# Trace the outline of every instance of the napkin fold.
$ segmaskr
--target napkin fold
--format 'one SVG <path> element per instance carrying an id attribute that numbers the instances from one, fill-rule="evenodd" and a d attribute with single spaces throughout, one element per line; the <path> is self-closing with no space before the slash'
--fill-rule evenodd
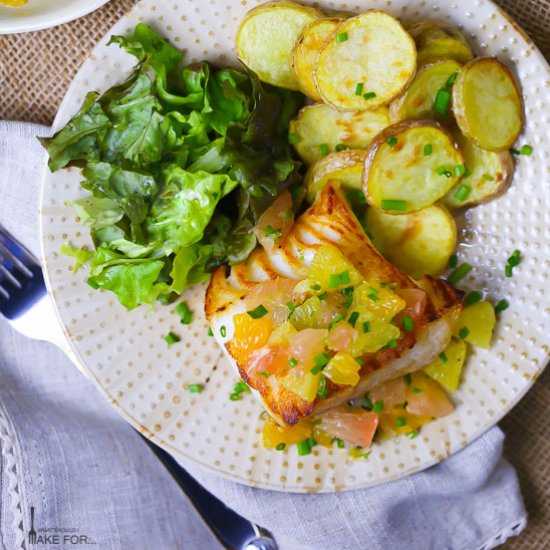
<path id="1" fill-rule="evenodd" d="M 12 331 L 6 323 L 0 321 L 0 548 L 19 548 L 30 527 L 30 506 L 35 507 L 35 526 L 70 529 L 97 542 L 99 548 L 171 549 L 220 547 L 182 493 L 132 428 L 123 421 L 94 387 L 57 349 L 47 344 L 27 341 Z M 237 512 L 273 532 L 282 550 L 375 548 L 385 549 L 490 550 L 525 529 L 526 516 L 514 468 L 502 457 L 503 434 L 497 426 L 462 451 L 426 471 L 369 489 L 333 494 L 289 494 L 251 488 L 213 475 L 192 464 L 182 465 L 209 490 Z M 39 248 L 36 215 L 43 154 L 35 136 L 49 133 L 45 127 L 14 122 L 0 122 L 0 223 L 37 254 Z M 72 544 L 71 548 L 86 547 Z"/>

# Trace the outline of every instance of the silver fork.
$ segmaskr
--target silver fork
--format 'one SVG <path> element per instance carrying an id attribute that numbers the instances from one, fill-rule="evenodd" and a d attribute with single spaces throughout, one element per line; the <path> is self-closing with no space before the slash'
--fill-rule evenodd
<path id="1" fill-rule="evenodd" d="M 47 292 L 43 275 L 39 262 L 0 225 L 0 312 L 19 333 L 31 338 L 52 342 L 62 349 L 77 366 L 79 365 L 68 345 Z M 276 550 L 277 546 L 271 535 L 264 529 L 249 522 L 231 510 L 194 480 L 171 456 L 151 442 L 147 441 L 150 447 L 188 497 L 220 542 L 227 548 L 243 550 Z M 31 507 L 31 532 L 34 531 L 34 509 Z"/>
<path id="2" fill-rule="evenodd" d="M 57 321 L 53 305 L 47 293 L 42 271 L 39 263 L 30 252 L 19 243 L 0 225 L 0 312 L 17 331 L 30 338 L 48 341 L 60 347 L 69 357 L 76 364 L 73 354 L 68 345 L 60 325 Z"/>

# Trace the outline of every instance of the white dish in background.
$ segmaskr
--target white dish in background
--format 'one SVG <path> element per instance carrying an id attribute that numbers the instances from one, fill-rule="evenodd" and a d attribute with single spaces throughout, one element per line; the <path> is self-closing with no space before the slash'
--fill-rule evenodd
<path id="1" fill-rule="evenodd" d="M 52 27 L 76 19 L 93 11 L 108 2 L 110 0 L 28 0 L 26 5 L 18 7 L 7 7 L 0 4 L 0 34 L 12 34 L 39 30 Z"/>
<path id="2" fill-rule="evenodd" d="M 228 400 L 236 377 L 213 338 L 207 337 L 207 326 L 202 313 L 204 287 L 187 292 L 186 299 L 196 315 L 192 325 L 182 326 L 172 308 L 158 305 L 150 313 L 145 306 L 129 312 L 119 305 L 114 294 L 95 291 L 86 285 L 86 274 L 71 275 L 72 260 L 58 253 L 61 245 L 69 240 L 76 246 L 91 245 L 90 237 L 65 202 L 83 197 L 78 170 L 45 172 L 41 209 L 42 246 L 47 283 L 75 355 L 110 402 L 135 427 L 182 461 L 190 461 L 235 481 L 262 488 L 296 492 L 326 492 L 361 488 L 389 481 L 426 468 L 461 449 L 499 421 L 529 389 L 543 369 L 549 358 L 550 310 L 547 294 L 550 265 L 550 187 L 546 184 L 550 176 L 550 79 L 548 65 L 529 39 L 489 0 L 465 0 L 461 2 L 356 0 L 349 3 L 322 1 L 321 7 L 363 11 L 370 8 L 381 9 L 403 18 L 440 19 L 461 27 L 478 55 L 497 55 L 516 72 L 524 93 L 527 124 L 519 142 L 533 145 L 532 157 L 520 157 L 511 188 L 503 197 L 468 211 L 459 249 L 462 257 L 476 267 L 462 283 L 465 288 L 486 290 L 495 300 L 508 297 L 511 307 L 501 314 L 492 350 L 473 349 L 459 391 L 452 395 L 457 407 L 452 414 L 425 426 L 414 441 L 404 437 L 375 444 L 368 460 L 350 460 L 345 450 L 316 447 L 311 455 L 299 458 L 294 447 L 278 452 L 264 450 L 259 444 L 261 406 L 249 395 L 236 402 Z M 210 0 L 204 3 L 167 0 L 144 0 L 120 20 L 101 42 L 79 72 L 69 90 L 54 125 L 57 130 L 76 112 L 88 90 L 103 90 L 124 79 L 135 61 L 114 46 L 105 46 L 110 34 L 128 34 L 139 20 L 149 24 L 179 47 L 188 49 L 187 60 L 208 59 L 221 66 L 236 63 L 233 47 L 237 27 L 245 12 L 262 1 Z M 518 247 L 525 258 L 511 280 L 504 277 L 505 259 Z M 176 328 L 182 342 L 168 348 L 162 337 Z M 186 384 L 208 381 L 201 395 L 188 393 Z"/>

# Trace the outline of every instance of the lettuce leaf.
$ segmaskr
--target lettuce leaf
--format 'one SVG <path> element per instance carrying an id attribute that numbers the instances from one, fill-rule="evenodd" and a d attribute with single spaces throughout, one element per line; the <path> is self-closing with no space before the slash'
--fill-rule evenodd
<path id="1" fill-rule="evenodd" d="M 257 244 L 250 230 L 261 214 L 282 190 L 300 183 L 300 164 L 294 156 L 287 138 L 289 120 L 301 106 L 302 95 L 262 84 L 250 70 L 216 69 L 207 62 L 182 67 L 183 53 L 145 25 L 139 23 L 129 37 L 115 36 L 110 40 L 138 60 L 128 78 L 101 95 L 89 93 L 74 118 L 53 137 L 40 139 L 49 154 L 49 167 L 53 171 L 72 166 L 82 168 L 82 185 L 91 195 L 72 204 L 83 224 L 90 229 L 96 252 L 79 251 L 67 245 L 65 252 L 74 256 L 78 266 L 90 259 L 90 284 L 114 292 L 122 304 L 129 309 L 156 300 L 169 301 L 189 286 L 206 281 L 211 271 L 220 264 L 243 262 Z"/>

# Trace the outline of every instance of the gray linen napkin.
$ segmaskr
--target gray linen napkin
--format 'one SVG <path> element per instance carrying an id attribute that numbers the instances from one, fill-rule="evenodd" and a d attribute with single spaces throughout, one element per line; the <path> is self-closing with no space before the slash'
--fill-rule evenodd
<path id="1" fill-rule="evenodd" d="M 29 506 L 35 506 L 42 525 L 73 527 L 101 542 L 100 548 L 215 548 L 217 544 L 205 531 L 204 527 L 132 429 L 119 419 L 94 388 L 59 352 L 46 344 L 24 341 L 0 322 L 0 421 L 1 463 L 0 543 L 11 549 L 29 527 Z M 371 489 L 324 495 L 293 495 L 250 488 L 206 473 L 195 465 L 183 464 L 202 484 L 240 514 L 272 530 L 283 549 L 346 549 L 366 547 L 383 550 L 396 548 L 452 550 L 489 549 L 520 533 L 527 522 L 515 472 L 502 456 L 503 433 L 495 427 L 469 447 L 427 471 Z M 42 154 L 33 136 L 47 134 L 45 127 L 15 123 L 0 123 L 0 222 L 33 250 L 37 251 L 36 209 Z M 11 469 L 15 462 L 16 476 Z"/>

